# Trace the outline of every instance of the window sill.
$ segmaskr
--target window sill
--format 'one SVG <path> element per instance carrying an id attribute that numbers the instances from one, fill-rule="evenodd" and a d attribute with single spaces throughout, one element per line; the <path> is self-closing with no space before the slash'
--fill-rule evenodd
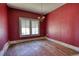
<path id="1" fill-rule="evenodd" d="M 38 34 L 34 34 L 36 35 L 20 35 L 20 38 L 25 37 L 32 37 L 41 36 Z"/>

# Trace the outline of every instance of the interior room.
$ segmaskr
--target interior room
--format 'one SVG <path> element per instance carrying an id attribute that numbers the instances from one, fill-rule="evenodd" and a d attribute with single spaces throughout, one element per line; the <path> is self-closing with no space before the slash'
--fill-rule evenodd
<path id="1" fill-rule="evenodd" d="M 0 3 L 0 56 L 78 56 L 79 54 L 79 3 Z"/>

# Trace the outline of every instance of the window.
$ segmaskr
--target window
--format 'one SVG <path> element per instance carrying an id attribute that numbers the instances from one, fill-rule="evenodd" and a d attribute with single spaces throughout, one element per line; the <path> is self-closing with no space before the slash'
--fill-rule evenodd
<path id="1" fill-rule="evenodd" d="M 31 21 L 32 29 L 32 34 L 39 34 L 39 21 L 37 20 L 33 20 Z"/>
<path id="2" fill-rule="evenodd" d="M 21 18 L 20 22 L 21 20 L 21 35 L 30 35 L 30 21 L 25 19 L 26 18 Z"/>
<path id="3" fill-rule="evenodd" d="M 35 19 L 32 19 L 20 17 L 20 28 L 21 32 L 20 30 L 20 35 L 38 35 L 39 33 L 39 20 Z"/>

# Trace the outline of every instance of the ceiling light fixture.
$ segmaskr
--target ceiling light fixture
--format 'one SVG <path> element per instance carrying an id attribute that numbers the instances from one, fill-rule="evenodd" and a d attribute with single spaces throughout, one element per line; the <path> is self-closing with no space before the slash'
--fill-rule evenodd
<path id="1" fill-rule="evenodd" d="M 42 10 L 41 16 L 38 17 L 38 18 L 42 23 L 44 21 L 45 17 L 43 14 L 44 14 L 43 11 L 43 3 L 41 3 L 41 12 Z"/>

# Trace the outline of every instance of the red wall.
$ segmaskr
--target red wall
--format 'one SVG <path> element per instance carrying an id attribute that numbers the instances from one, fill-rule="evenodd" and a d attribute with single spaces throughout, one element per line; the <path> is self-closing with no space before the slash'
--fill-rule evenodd
<path id="1" fill-rule="evenodd" d="M 47 35 L 49 38 L 53 38 L 53 39 L 57 40 L 70 44 L 74 45 L 79 47 L 79 4 L 72 3 L 74 4 L 66 4 L 63 6 L 62 6 L 54 11 L 53 11 L 47 15 Z"/>
<path id="2" fill-rule="evenodd" d="M 7 25 L 8 27 L 7 20 L 7 8 L 6 4 L 1 4 L 0 2 L 0 50 L 1 50 L 6 42 L 7 42 L 8 38 L 8 31 L 7 28 L 8 30 Z"/>
<path id="3" fill-rule="evenodd" d="M 19 17 L 21 16 L 22 17 L 35 18 L 35 19 L 39 16 L 41 15 L 29 12 L 16 9 L 9 8 L 8 12 L 9 10 L 9 16 L 8 14 L 9 20 L 9 25 L 8 23 L 9 27 L 9 40 L 16 40 L 20 39 L 19 30 Z M 40 36 L 45 36 L 44 35 L 46 34 L 45 29 L 46 31 L 46 25 L 45 27 L 46 22 L 41 22 L 40 25 Z M 39 37 L 39 36 L 32 36 L 28 37 L 21 37 L 25 39 L 26 38 Z"/>

